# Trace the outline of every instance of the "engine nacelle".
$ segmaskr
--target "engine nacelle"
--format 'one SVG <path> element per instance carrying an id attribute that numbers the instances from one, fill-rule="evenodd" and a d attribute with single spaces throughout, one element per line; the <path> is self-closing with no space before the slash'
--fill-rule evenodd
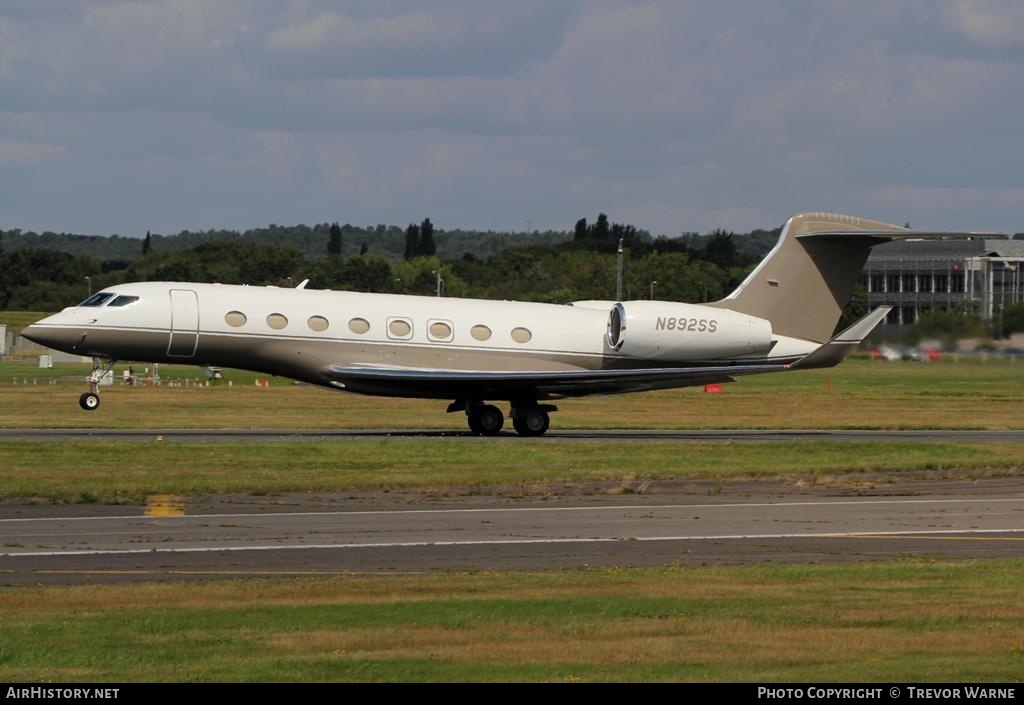
<path id="1" fill-rule="evenodd" d="M 706 360 L 768 352 L 772 346 L 772 327 L 769 321 L 725 309 L 684 303 L 645 301 L 618 302 L 611 310 L 608 325 L 607 342 L 611 348 L 629 357 L 671 362 Z"/>

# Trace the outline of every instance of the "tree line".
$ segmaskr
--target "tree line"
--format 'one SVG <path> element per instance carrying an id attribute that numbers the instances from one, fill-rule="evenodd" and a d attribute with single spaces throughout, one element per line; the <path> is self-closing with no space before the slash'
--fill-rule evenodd
<path id="1" fill-rule="evenodd" d="M 133 238 L 0 232 L 0 310 L 57 311 L 106 286 L 133 281 L 193 281 L 261 285 L 293 286 L 308 278 L 310 288 L 424 295 L 434 295 L 440 275 L 446 296 L 560 303 L 590 299 L 609 300 L 615 297 L 617 252 L 621 241 L 624 259 L 623 298 L 697 302 L 717 301 L 729 293 L 776 242 L 780 228 L 739 234 L 723 230 L 654 237 L 632 225 L 612 222 L 601 213 L 593 223 L 582 217 L 571 232 L 507 233 L 436 229 L 429 218 L 402 228 L 381 225 L 370 229 L 336 223 L 282 227 L 274 225 L 241 234 L 229 230 Z M 922 316 L 912 335 L 928 337 L 954 335 L 1002 335 L 1024 328 L 1024 304 L 1019 312 L 1009 307 L 998 322 L 986 322 L 973 311 L 936 312 Z M 847 308 L 841 327 L 866 313 L 866 294 L 861 290 Z M 58 249 L 57 244 L 73 244 L 74 253 Z M 135 254 L 125 255 L 124 244 L 132 245 Z"/>
<path id="2" fill-rule="evenodd" d="M 611 299 L 615 295 L 616 252 L 620 238 L 625 251 L 624 296 L 700 302 L 720 298 L 736 285 L 778 236 L 778 230 L 739 236 L 724 231 L 656 238 L 632 225 L 612 222 L 602 213 L 590 227 L 583 218 L 574 233 L 556 231 L 508 233 L 436 229 L 429 218 L 404 228 L 380 225 L 368 229 L 336 223 L 282 227 L 274 225 L 241 233 L 234 231 L 183 232 L 171 237 L 149 232 L 142 239 L 0 230 L 0 310 L 56 310 L 84 299 L 88 291 L 127 281 L 154 280 L 290 285 L 309 278 L 311 288 L 416 294 L 435 294 L 438 272 L 443 279 L 445 295 L 562 303 L 582 299 Z"/>

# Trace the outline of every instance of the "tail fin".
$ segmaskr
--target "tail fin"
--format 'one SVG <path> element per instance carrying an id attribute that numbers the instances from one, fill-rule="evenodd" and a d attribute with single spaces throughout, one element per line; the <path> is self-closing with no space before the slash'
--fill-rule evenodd
<path id="1" fill-rule="evenodd" d="M 829 341 L 862 270 L 871 246 L 912 233 L 901 226 L 849 216 L 824 213 L 803 213 L 791 217 L 785 225 L 776 246 L 736 290 L 724 299 L 707 305 L 733 310 L 769 320 L 775 334 L 817 342 Z"/>

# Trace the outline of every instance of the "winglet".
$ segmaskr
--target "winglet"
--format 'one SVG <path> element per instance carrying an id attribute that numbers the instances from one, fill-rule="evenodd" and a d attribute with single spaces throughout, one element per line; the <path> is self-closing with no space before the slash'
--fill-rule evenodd
<path id="1" fill-rule="evenodd" d="M 843 360 L 880 323 L 891 310 L 891 306 L 881 306 L 862 318 L 811 353 L 802 358 L 792 365 L 790 369 L 806 369 L 828 367 L 834 366 Z"/>

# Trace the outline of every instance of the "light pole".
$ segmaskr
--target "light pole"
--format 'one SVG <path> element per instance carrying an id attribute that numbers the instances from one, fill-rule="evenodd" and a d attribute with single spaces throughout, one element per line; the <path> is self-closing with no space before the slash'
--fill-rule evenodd
<path id="1" fill-rule="evenodd" d="M 617 254 L 617 273 L 616 296 L 617 301 L 622 301 L 623 259 L 623 238 L 619 239 Z"/>
<path id="2" fill-rule="evenodd" d="M 87 297 L 91 297 L 91 276 L 87 275 L 83 278 L 87 281 L 87 285 L 88 291 Z"/>
<path id="3" fill-rule="evenodd" d="M 656 280 L 650 282 L 650 300 L 654 301 L 654 286 L 658 283 Z"/>
<path id="4" fill-rule="evenodd" d="M 444 282 L 443 278 L 441 276 L 441 270 L 431 270 L 436 276 L 436 296 L 440 297 L 442 294 Z"/>

